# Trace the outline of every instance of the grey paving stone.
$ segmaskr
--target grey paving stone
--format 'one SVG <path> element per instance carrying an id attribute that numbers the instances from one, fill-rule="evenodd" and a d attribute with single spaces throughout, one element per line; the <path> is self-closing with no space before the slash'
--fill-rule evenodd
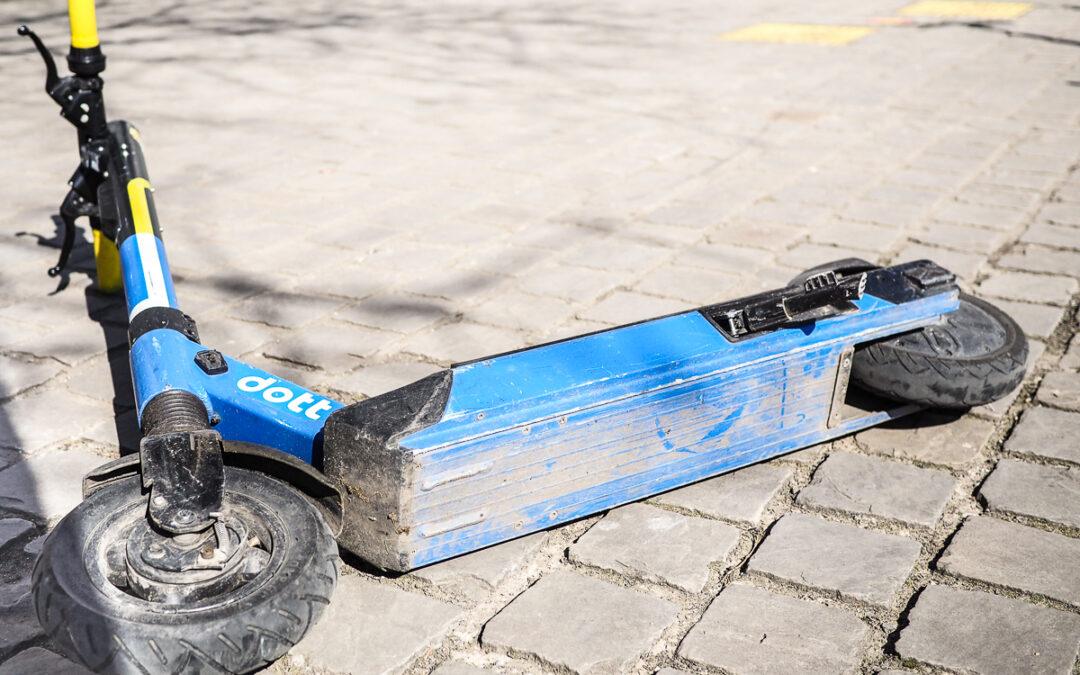
<path id="1" fill-rule="evenodd" d="M 51 651 L 38 647 L 31 647 L 8 659 L 0 665 L 0 675 L 25 675 L 32 673 L 55 675 L 89 675 L 91 671 Z"/>
<path id="2" fill-rule="evenodd" d="M 856 439 L 864 448 L 876 453 L 949 467 L 959 467 L 974 459 L 993 432 L 993 424 L 970 416 L 957 417 L 953 415 L 933 412 L 922 412 L 886 425 L 875 427 L 857 434 Z"/>
<path id="3" fill-rule="evenodd" d="M 1055 371 L 1046 374 L 1040 385 L 1036 396 L 1038 400 L 1052 406 L 1063 408 L 1073 411 L 1080 412 L 1080 373 Z"/>
<path id="4" fill-rule="evenodd" d="M 984 516 L 968 519 L 953 538 L 937 566 L 948 573 L 980 580 L 1045 596 L 1080 606 L 1080 540 Z"/>
<path id="5" fill-rule="evenodd" d="M 481 638 L 483 645 L 533 654 L 550 663 L 581 673 L 612 673 L 624 671 L 651 645 L 676 615 L 678 607 L 664 600 L 565 570 L 558 570 L 543 577 L 486 624 Z M 542 621 L 545 630 L 536 630 Z"/>
<path id="6" fill-rule="evenodd" d="M 1080 414 L 1041 406 L 1027 408 L 1004 446 L 1006 451 L 1063 460 L 1080 464 L 1080 445 L 1077 441 L 1080 436 Z"/>
<path id="7" fill-rule="evenodd" d="M 917 243 L 912 243 L 903 247 L 895 257 L 894 262 L 898 263 L 924 259 L 929 259 L 948 269 L 961 278 L 972 282 L 986 263 L 985 256 L 978 254 L 933 247 Z"/>
<path id="8" fill-rule="evenodd" d="M 371 328 L 394 331 L 402 333 L 412 333 L 454 316 L 453 305 L 444 300 L 405 293 L 380 293 L 351 304 L 337 311 L 334 315 L 339 319 Z"/>
<path id="9" fill-rule="evenodd" d="M 579 314 L 581 318 L 613 325 L 619 325 L 691 309 L 693 305 L 680 300 L 669 298 L 659 298 L 638 293 L 623 291 L 617 291 L 599 302 L 591 308 Z"/>
<path id="10" fill-rule="evenodd" d="M 878 516 L 932 528 L 941 516 L 955 484 L 955 480 L 948 474 L 940 471 L 918 468 L 896 462 L 848 453 L 841 452 L 830 455 L 816 471 L 810 484 L 801 490 L 796 503 L 809 506 Z"/>
<path id="11" fill-rule="evenodd" d="M 68 375 L 67 387 L 76 393 L 111 404 L 117 409 L 130 409 L 135 407 L 135 401 L 131 373 L 126 350 L 115 350 L 103 356 L 94 358 L 71 369 Z"/>
<path id="12" fill-rule="evenodd" d="M 1032 244 L 1026 246 L 1021 250 L 1014 250 L 1001 257 L 997 264 L 1002 267 L 1028 271 L 1071 276 L 1080 276 L 1080 251 L 1073 251 L 1054 249 Z"/>
<path id="13" fill-rule="evenodd" d="M 995 206 L 957 202 L 942 202 L 934 212 L 935 218 L 956 223 L 975 225 L 998 230 L 1009 230 L 1020 224 L 1025 217 L 1024 212 Z"/>
<path id="14" fill-rule="evenodd" d="M 760 521 L 769 502 L 777 495 L 793 474 L 792 468 L 765 464 L 757 464 L 716 478 L 704 481 L 657 496 L 654 501 L 683 508 L 708 516 L 757 525 Z"/>
<path id="15" fill-rule="evenodd" d="M 26 454 L 31 454 L 49 445 L 81 436 L 86 431 L 113 414 L 111 407 L 101 402 L 86 399 L 64 389 L 48 389 L 17 398 L 0 406 L 0 419 L 6 420 L 7 424 L 0 424 L 0 446 L 19 449 Z"/>
<path id="16" fill-rule="evenodd" d="M 645 504 L 631 504 L 611 511 L 568 549 L 570 559 L 581 563 L 672 585 L 691 593 L 698 593 L 708 581 L 710 563 L 724 560 L 739 542 L 740 532 L 737 528 L 711 520 L 686 516 Z"/>
<path id="17" fill-rule="evenodd" d="M 322 619 L 290 653 L 302 655 L 307 663 L 314 667 L 343 672 L 398 673 L 403 671 L 412 658 L 439 641 L 461 611 L 452 605 L 387 585 L 376 583 L 355 575 L 345 575 L 340 578 L 333 600 Z"/>
<path id="18" fill-rule="evenodd" d="M 919 543 L 904 537 L 871 531 L 802 514 L 789 514 L 779 520 L 750 560 L 748 569 L 804 585 L 834 591 L 851 598 L 880 606 L 891 606 L 895 600 L 894 596 L 909 575 L 920 551 Z"/>
<path id="19" fill-rule="evenodd" d="M 491 593 L 501 581 L 527 563 L 531 556 L 537 552 L 546 540 L 546 533 L 536 533 L 413 571 L 412 575 L 421 578 L 446 591 L 468 600 L 479 601 Z"/>
<path id="20" fill-rule="evenodd" d="M 42 384 L 57 374 L 63 369 L 62 365 L 52 360 L 37 360 L 33 361 L 20 359 L 10 356 L 0 355 L 0 400 L 12 397 L 32 387 Z"/>
<path id="21" fill-rule="evenodd" d="M 526 346 L 523 338 L 517 333 L 501 328 L 493 327 L 467 322 L 459 322 L 440 326 L 436 329 L 412 335 L 401 346 L 402 351 L 429 357 L 442 363 L 461 362 Z"/>
<path id="22" fill-rule="evenodd" d="M 31 589 L 31 582 L 29 571 L 25 571 L 24 576 L 15 579 L 6 583 L 0 584 L 0 612 L 12 611 L 30 597 Z"/>
<path id="23" fill-rule="evenodd" d="M 548 295 L 563 299 L 579 302 L 590 302 L 618 286 L 623 280 L 623 275 L 617 272 L 599 270 L 578 266 L 548 264 L 522 271 L 516 278 L 516 283 L 523 291 L 536 295 Z"/>
<path id="24" fill-rule="evenodd" d="M 104 458 L 81 449 L 66 450 L 51 450 L 12 465 L 0 472 L 0 506 L 27 512 L 49 520 L 55 519 L 65 514 L 82 500 L 81 484 L 83 476 L 92 469 L 104 463 Z"/>
<path id="25" fill-rule="evenodd" d="M 1007 234 L 983 228 L 953 223 L 935 221 L 928 224 L 924 230 L 912 235 L 913 239 L 931 246 L 936 246 L 987 255 L 994 251 L 1008 240 Z"/>
<path id="26" fill-rule="evenodd" d="M 433 671 L 431 675 L 480 675 L 496 671 L 480 667 L 458 660 L 453 660 L 442 664 Z"/>
<path id="27" fill-rule="evenodd" d="M 414 382 L 439 370 L 439 366 L 417 361 L 394 361 L 385 363 L 377 363 L 363 366 L 349 373 L 332 378 L 329 385 L 336 389 L 353 394 L 356 399 L 361 395 L 372 397 Z"/>
<path id="28" fill-rule="evenodd" d="M 992 303 L 1010 315 L 1018 324 L 1027 336 L 1042 339 L 1048 338 L 1059 323 L 1064 313 L 1064 309 L 1060 307 L 1010 301 L 1002 299 L 991 299 Z"/>
<path id="29" fill-rule="evenodd" d="M 1038 216 L 1040 220 L 1047 222 L 1076 227 L 1080 225 L 1080 204 L 1065 201 L 1067 202 L 1047 202 L 1040 211 Z"/>
<path id="30" fill-rule="evenodd" d="M 24 519 L 16 518 L 0 518 L 0 549 L 9 542 L 21 536 L 34 528 L 34 524 Z"/>
<path id="31" fill-rule="evenodd" d="M 263 324 L 237 320 L 229 317 L 215 316 L 204 320 L 200 320 L 198 325 L 201 342 L 228 355 L 240 356 L 256 349 L 274 340 L 279 334 L 281 330 Z"/>
<path id="32" fill-rule="evenodd" d="M 1080 468 L 1042 465 L 1004 458 L 981 486 L 980 493 L 990 509 L 1020 514 L 1063 524 L 1075 528 L 1080 528 Z"/>
<path id="33" fill-rule="evenodd" d="M 262 353 L 270 357 L 332 372 L 343 372 L 359 366 L 361 358 L 371 356 L 382 350 L 391 350 L 400 340 L 400 336 L 394 333 L 367 328 L 337 321 L 319 321 L 292 332 L 260 348 Z"/>
<path id="34" fill-rule="evenodd" d="M 44 634 L 35 614 L 31 597 L 27 594 L 13 607 L 0 609 L 0 653 Z"/>
<path id="35" fill-rule="evenodd" d="M 931 585 L 920 594 L 897 643 L 897 651 L 904 658 L 958 671 L 983 673 L 1022 674 L 1050 673 L 1064 675 L 1071 672 L 1080 642 L 1080 616 L 986 593 Z"/>
<path id="36" fill-rule="evenodd" d="M 1053 247 L 1059 247 L 1080 248 L 1080 228 L 1073 226 L 1048 223 L 1037 223 L 1030 226 L 1021 238 L 1021 241 Z"/>
<path id="37" fill-rule="evenodd" d="M 321 296 L 279 292 L 270 292 L 255 297 L 243 302 L 232 311 L 234 317 L 258 323 L 287 328 L 295 328 L 328 316 L 336 309 L 344 305 L 344 301 Z"/>
<path id="38" fill-rule="evenodd" d="M 45 542 L 47 535 L 42 535 L 33 539 L 28 543 L 26 545 L 23 550 L 28 553 L 36 557 L 39 555 Z"/>
<path id="39" fill-rule="evenodd" d="M 735 584 L 723 590 L 683 641 L 678 650 L 679 655 L 694 661 L 738 673 L 830 673 L 858 671 L 860 643 L 868 629 L 854 614 L 843 609 L 773 594 L 765 590 L 741 584 Z"/>
<path id="40" fill-rule="evenodd" d="M 1059 363 L 1060 368 L 1076 371 L 1080 369 L 1080 334 L 1077 334 L 1071 341 L 1065 354 Z"/>
<path id="41" fill-rule="evenodd" d="M 11 346 L 12 351 L 27 353 L 39 358 L 53 358 L 67 365 L 75 365 L 106 351 L 106 345 L 98 328 L 92 324 L 68 323 L 55 328 L 30 335 L 24 336 L 12 341 Z"/>
<path id="42" fill-rule="evenodd" d="M 532 333 L 541 333 L 552 326 L 559 324 L 573 315 L 575 310 L 569 303 L 561 299 L 548 296 L 537 296 L 511 290 L 503 293 L 466 311 L 465 318 L 470 321 L 516 330 L 526 331 Z"/>
<path id="43" fill-rule="evenodd" d="M 994 271 L 979 284 L 979 292 L 988 296 L 1024 301 L 1033 303 L 1066 305 L 1077 290 L 1079 284 L 1075 278 L 1031 274 L 1022 272 Z"/>

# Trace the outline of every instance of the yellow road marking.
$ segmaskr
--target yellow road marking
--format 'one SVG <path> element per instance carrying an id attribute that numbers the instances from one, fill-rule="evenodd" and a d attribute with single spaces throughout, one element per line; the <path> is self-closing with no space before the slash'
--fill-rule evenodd
<path id="1" fill-rule="evenodd" d="M 901 9 L 899 13 L 905 16 L 920 16 L 958 18 L 967 18 L 991 20 L 1003 20 L 1014 19 L 1024 15 L 1033 9 L 1033 5 L 1025 2 L 986 2 L 963 0 L 920 0 Z"/>
<path id="2" fill-rule="evenodd" d="M 874 32 L 874 28 L 859 26 L 782 23 L 759 23 L 720 35 L 720 39 L 728 41 L 826 45 L 831 46 L 846 45 Z"/>

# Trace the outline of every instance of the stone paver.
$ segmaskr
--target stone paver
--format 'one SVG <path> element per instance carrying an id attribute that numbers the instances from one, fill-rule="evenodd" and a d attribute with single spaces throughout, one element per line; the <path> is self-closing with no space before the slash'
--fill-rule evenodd
<path id="1" fill-rule="evenodd" d="M 1073 411 L 1080 412 L 1080 373 L 1064 372 L 1051 372 L 1046 375 L 1040 385 L 1037 394 L 1037 399 L 1049 405 Z"/>
<path id="2" fill-rule="evenodd" d="M 847 453 L 834 453 L 815 472 L 812 482 L 800 491 L 796 502 L 802 505 L 872 515 L 928 527 L 932 527 L 940 517 L 951 494 L 956 480 L 944 472 L 918 468 L 896 462 Z"/>
<path id="3" fill-rule="evenodd" d="M 461 661 L 455 660 L 442 664 L 432 672 L 432 675 L 482 675 L 493 671 Z"/>
<path id="4" fill-rule="evenodd" d="M 856 435 L 856 440 L 871 452 L 947 467 L 959 467 L 974 459 L 993 432 L 993 424 L 970 416 L 957 418 L 953 415 L 933 412 L 924 412 L 892 423 L 867 430 Z"/>
<path id="5" fill-rule="evenodd" d="M 667 601 L 568 571 L 557 571 L 543 577 L 491 620 L 484 628 L 482 641 L 486 646 L 534 654 L 545 661 L 582 673 L 612 673 L 624 671 L 659 637 L 660 633 L 674 618 L 677 607 Z M 544 630 L 537 630 L 538 622 L 544 622 Z M 546 620 L 558 616 L 558 621 Z"/>
<path id="6" fill-rule="evenodd" d="M 233 312 L 236 318 L 277 327 L 295 328 L 327 316 L 344 303 L 339 300 L 311 295 L 277 292 L 271 292 L 251 298 L 238 306 Z"/>
<path id="7" fill-rule="evenodd" d="M 737 528 L 711 520 L 686 516 L 644 504 L 633 504 L 610 511 L 569 549 L 570 559 L 581 563 L 672 585 L 691 593 L 699 592 L 708 580 L 710 563 L 724 560 L 739 542 L 740 532 Z"/>
<path id="8" fill-rule="evenodd" d="M 0 507 L 9 508 L 27 512 L 51 521 L 64 515 L 82 500 L 82 479 L 85 473 L 105 462 L 104 458 L 81 449 L 66 450 L 52 450 L 17 463 L 0 472 Z"/>
<path id="9" fill-rule="evenodd" d="M 1063 524 L 1075 528 L 1080 528 L 1080 468 L 1042 465 L 1007 459 L 1002 459 L 980 489 L 980 494 L 990 509 L 1020 514 Z"/>
<path id="10" fill-rule="evenodd" d="M 1074 336 L 1068 347 L 1066 354 L 1062 358 L 1058 365 L 1062 368 L 1075 371 L 1080 369 L 1080 335 Z"/>
<path id="11" fill-rule="evenodd" d="M 984 516 L 968 519 L 954 537 L 937 566 L 946 572 L 1042 595 L 1080 606 L 1080 540 Z"/>
<path id="12" fill-rule="evenodd" d="M 875 605 L 888 606 L 893 602 L 894 595 L 909 575 L 921 548 L 917 542 L 900 536 L 874 532 L 850 525 L 831 522 L 803 514 L 789 514 L 780 519 L 750 560 L 748 569 L 799 584 L 823 589 Z"/>
<path id="13" fill-rule="evenodd" d="M 547 540 L 544 532 L 523 537 L 417 570 L 411 574 L 445 591 L 471 601 L 479 601 L 492 592 L 499 583 L 526 563 L 530 558 Z"/>
<path id="14" fill-rule="evenodd" d="M 804 673 L 857 672 L 860 642 L 868 628 L 853 614 L 843 609 L 773 594 L 765 590 L 737 583 L 725 589 L 710 606 L 703 617 L 679 647 L 680 656 L 732 672 L 751 673 L 797 672 Z"/>
<path id="15" fill-rule="evenodd" d="M 62 364 L 52 360 L 37 360 L 29 361 L 0 354 L 0 372 L 3 376 L 0 380 L 0 400 L 10 398 L 30 388 L 46 382 L 62 370 Z"/>
<path id="16" fill-rule="evenodd" d="M 1005 255 L 999 261 L 999 265 L 1006 268 L 1051 274 L 1080 276 L 1080 251 L 1069 251 L 1054 249 L 1032 244 Z"/>
<path id="17" fill-rule="evenodd" d="M 19 518 L 0 518 L 0 549 L 9 542 L 19 537 L 33 529 L 33 523 Z"/>
<path id="18" fill-rule="evenodd" d="M 402 346 L 403 351 L 428 357 L 446 363 L 459 362 L 481 357 L 487 354 L 512 350 L 524 346 L 516 333 L 505 329 L 466 322 L 460 322 L 441 326 L 436 331 L 424 332 L 412 335 Z"/>
<path id="19" fill-rule="evenodd" d="M 1046 304 L 1067 304 L 1078 288 L 1078 282 L 1073 278 L 1003 271 L 992 273 L 978 285 L 980 293 L 992 297 Z"/>
<path id="20" fill-rule="evenodd" d="M 93 426 L 112 416 L 111 407 L 101 402 L 93 401 L 60 389 L 51 389 L 15 399 L 0 406 L 0 419 L 5 420 L 0 425 L 0 446 L 18 449 L 27 454 L 33 453 L 47 446 L 79 437 Z"/>
<path id="21" fill-rule="evenodd" d="M 314 666 L 341 672 L 396 673 L 403 671 L 411 658 L 437 643 L 461 611 L 452 605 L 417 594 L 375 583 L 354 575 L 340 577 L 334 598 L 324 617 L 294 650 Z M 364 620 L 357 620 L 357 612 L 364 612 Z"/>
<path id="22" fill-rule="evenodd" d="M 1065 310 L 1060 307 L 1011 301 L 1000 299 L 993 299 L 993 303 L 1012 317 L 1028 337 L 1044 340 L 1051 335 L 1061 320 Z"/>
<path id="23" fill-rule="evenodd" d="M 27 594 L 13 607 L 0 609 L 0 654 L 22 643 L 30 640 L 42 634 L 42 630 L 34 612 L 32 601 Z"/>
<path id="24" fill-rule="evenodd" d="M 793 473 L 790 468 L 764 464 L 759 464 L 720 477 L 704 481 L 660 495 L 653 500 L 658 503 L 681 507 L 707 516 L 755 525 L 759 523 L 769 503 L 781 490 Z"/>
<path id="25" fill-rule="evenodd" d="M 38 647 L 33 647 L 23 651 L 0 665 L 0 675 L 25 675 L 29 673 L 46 673 L 50 675 L 89 675 L 90 671 L 49 650 Z"/>
<path id="26" fill-rule="evenodd" d="M 1077 441 L 1080 436 L 1080 414 L 1041 406 L 1027 409 L 1004 446 L 1005 450 L 1016 453 L 1069 461 L 1080 465 L 1080 445 Z"/>
<path id="27" fill-rule="evenodd" d="M 1021 674 L 1041 673 L 1066 675 L 1071 672 L 1080 642 L 1080 616 L 986 593 L 932 585 L 921 593 L 909 617 L 909 625 L 902 630 L 896 649 L 902 657 L 953 670 L 984 673 Z"/>
<path id="28" fill-rule="evenodd" d="M 263 346 L 261 350 L 266 356 L 312 368 L 317 368 L 332 372 L 343 372 L 358 367 L 363 357 L 370 357 L 380 350 L 390 347 L 391 343 L 399 338 L 395 334 L 340 322 L 320 321 L 306 327 L 302 332 L 293 333 Z"/>

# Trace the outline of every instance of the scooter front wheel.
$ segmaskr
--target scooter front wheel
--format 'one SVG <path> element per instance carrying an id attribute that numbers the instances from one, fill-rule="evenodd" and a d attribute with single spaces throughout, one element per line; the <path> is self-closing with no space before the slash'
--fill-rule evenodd
<path id="1" fill-rule="evenodd" d="M 939 408 L 961 409 L 990 403 L 1003 397 L 1018 386 L 1024 377 L 1028 350 L 1026 338 L 1014 320 L 994 305 L 970 295 L 960 294 L 959 308 L 943 317 L 940 323 L 863 346 L 854 353 L 851 379 L 860 388 L 891 399 Z"/>
<path id="2" fill-rule="evenodd" d="M 336 584 L 338 559 L 336 542 L 320 513 L 292 488 L 260 473 L 226 466 L 224 500 L 217 526 L 208 533 L 169 538 L 146 521 L 147 499 L 138 476 L 122 479 L 93 493 L 61 521 L 47 539 L 34 570 L 35 607 L 40 623 L 65 652 L 97 673 L 245 673 L 268 665 L 292 647 L 320 617 Z"/>

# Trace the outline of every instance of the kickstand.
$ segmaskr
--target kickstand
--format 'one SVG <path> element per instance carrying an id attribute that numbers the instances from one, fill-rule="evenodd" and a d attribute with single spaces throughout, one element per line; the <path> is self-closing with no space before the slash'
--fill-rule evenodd
<path id="1" fill-rule="evenodd" d="M 95 216 L 97 212 L 95 205 L 87 201 L 74 190 L 70 190 L 63 201 L 59 210 L 59 215 L 63 225 L 62 239 L 60 256 L 56 265 L 48 270 L 48 276 L 53 277 L 59 276 L 67 266 L 73 248 L 76 230 L 75 221 L 79 216 Z"/>

